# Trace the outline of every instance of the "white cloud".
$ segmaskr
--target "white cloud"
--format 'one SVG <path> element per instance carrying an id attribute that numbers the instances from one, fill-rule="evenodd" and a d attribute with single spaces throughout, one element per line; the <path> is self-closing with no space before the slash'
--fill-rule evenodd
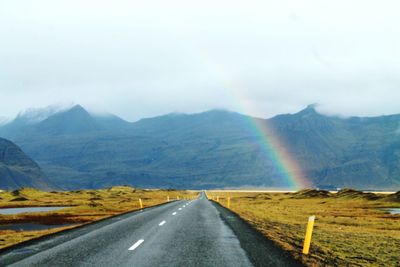
<path id="1" fill-rule="evenodd" d="M 12 117 L 20 110 L 33 106 L 45 106 L 60 102 L 75 102 L 96 109 L 104 109 L 130 120 L 172 112 L 196 112 L 212 108 L 227 108 L 267 118 L 278 113 L 294 112 L 310 103 L 319 103 L 319 109 L 324 113 L 346 115 L 373 115 L 399 113 L 400 57 L 400 20 L 397 13 L 400 7 L 399 1 L 304 1 L 143 1 L 45 0 L 31 1 L 13 0 L 0 3 L 0 87 L 1 115 Z"/>

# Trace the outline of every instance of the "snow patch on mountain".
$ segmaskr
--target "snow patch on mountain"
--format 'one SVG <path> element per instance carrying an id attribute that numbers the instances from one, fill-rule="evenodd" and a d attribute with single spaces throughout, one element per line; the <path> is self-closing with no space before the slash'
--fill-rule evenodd
<path id="1" fill-rule="evenodd" d="M 51 116 L 61 112 L 66 111 L 70 109 L 75 105 L 72 104 L 65 104 L 61 105 L 54 105 L 48 106 L 44 108 L 30 108 L 23 111 L 19 113 L 16 119 L 18 120 L 22 120 L 29 124 L 33 124 L 38 123 L 45 120 Z"/>

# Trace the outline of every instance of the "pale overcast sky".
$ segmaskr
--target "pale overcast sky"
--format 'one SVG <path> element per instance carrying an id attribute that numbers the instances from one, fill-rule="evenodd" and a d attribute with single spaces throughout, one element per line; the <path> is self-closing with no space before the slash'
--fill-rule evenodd
<path id="1" fill-rule="evenodd" d="M 319 103 L 319 111 L 330 114 L 372 116 L 381 114 L 400 113 L 400 1 L 341 0 L 291 1 L 194 1 L 74 0 L 8 0 L 0 1 L 0 116 L 14 117 L 21 109 L 51 105 L 55 103 L 78 103 L 91 109 L 109 111 L 130 121 L 172 112 L 197 112 L 215 108 L 224 108 L 262 117 L 269 117 L 279 113 L 293 113 L 311 103 Z"/>

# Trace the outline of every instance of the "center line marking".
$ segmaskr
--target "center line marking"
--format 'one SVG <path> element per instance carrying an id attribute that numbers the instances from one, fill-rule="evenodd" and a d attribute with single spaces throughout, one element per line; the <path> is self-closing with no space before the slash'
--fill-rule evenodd
<path id="1" fill-rule="evenodd" d="M 134 250 L 144 242 L 144 241 L 145 240 L 141 239 L 137 241 L 134 245 L 129 248 L 130 251 Z"/>
<path id="2" fill-rule="evenodd" d="M 182 210 L 182 208 L 177 209 L 180 210 Z"/>
<path id="3" fill-rule="evenodd" d="M 163 225 L 167 222 L 165 220 L 163 221 L 158 225 L 161 226 Z"/>
<path id="4" fill-rule="evenodd" d="M 177 213 L 178 212 L 173 212 L 172 215 L 176 215 Z"/>

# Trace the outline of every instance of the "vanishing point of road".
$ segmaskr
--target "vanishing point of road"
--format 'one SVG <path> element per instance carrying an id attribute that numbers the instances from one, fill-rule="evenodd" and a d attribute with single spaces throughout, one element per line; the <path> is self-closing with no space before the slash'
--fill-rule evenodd
<path id="1" fill-rule="evenodd" d="M 181 200 L 115 217 L 99 222 L 32 241 L 0 252 L 0 266 L 123 266 L 262 266 L 299 266 L 301 265 L 267 239 L 244 222 L 234 214 L 219 205 L 208 200 L 203 192 L 197 199 L 190 201 Z"/>

